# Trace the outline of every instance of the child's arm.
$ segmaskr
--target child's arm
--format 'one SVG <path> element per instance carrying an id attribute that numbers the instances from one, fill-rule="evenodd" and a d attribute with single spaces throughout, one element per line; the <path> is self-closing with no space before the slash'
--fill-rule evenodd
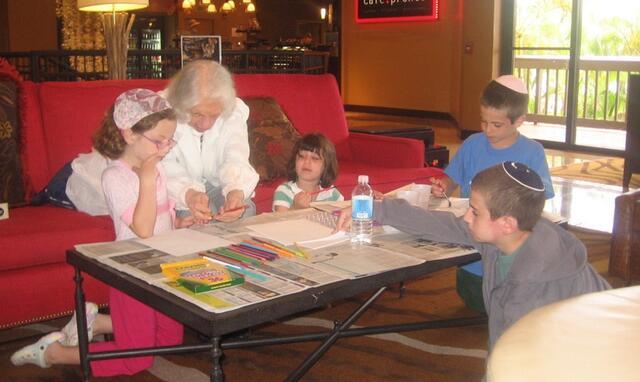
<path id="1" fill-rule="evenodd" d="M 292 208 L 294 195 L 291 189 L 286 182 L 277 187 L 274 193 L 272 205 L 272 211 L 277 212 L 287 211 Z"/>
<path id="2" fill-rule="evenodd" d="M 311 195 L 310 193 L 303 191 L 301 191 L 294 196 L 292 209 L 300 209 L 309 208 L 310 204 L 314 199 L 316 195 Z"/>
<path id="3" fill-rule="evenodd" d="M 440 178 L 436 178 L 432 177 L 429 180 L 432 186 L 431 191 L 432 194 L 437 197 L 444 197 L 444 194 L 449 195 L 457 188 L 458 184 L 446 175 Z"/>
<path id="4" fill-rule="evenodd" d="M 156 178 L 158 175 L 156 168 L 157 163 L 160 161 L 161 157 L 157 155 L 154 155 L 144 161 L 139 168 L 134 167 L 133 170 L 138 175 L 139 181 L 139 188 L 138 197 L 133 214 L 132 222 L 130 226 L 131 230 L 138 236 L 142 238 L 147 238 L 152 236 L 154 231 L 157 213 L 156 208 L 157 201 L 156 198 Z"/>

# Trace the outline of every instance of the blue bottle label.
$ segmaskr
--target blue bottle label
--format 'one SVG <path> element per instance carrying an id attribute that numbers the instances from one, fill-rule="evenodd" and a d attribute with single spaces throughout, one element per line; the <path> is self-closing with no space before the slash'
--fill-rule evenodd
<path id="1" fill-rule="evenodd" d="M 371 219 L 373 216 L 373 198 L 369 196 L 365 195 L 357 195 L 352 198 L 352 219 Z"/>

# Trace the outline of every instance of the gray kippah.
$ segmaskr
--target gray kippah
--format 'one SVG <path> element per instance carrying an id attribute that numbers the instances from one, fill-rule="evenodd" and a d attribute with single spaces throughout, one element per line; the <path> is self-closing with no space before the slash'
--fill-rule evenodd
<path id="1" fill-rule="evenodd" d="M 506 161 L 502 163 L 502 167 L 507 175 L 519 184 L 529 189 L 542 192 L 545 188 L 540 176 L 534 171 L 524 164 L 518 162 Z"/>

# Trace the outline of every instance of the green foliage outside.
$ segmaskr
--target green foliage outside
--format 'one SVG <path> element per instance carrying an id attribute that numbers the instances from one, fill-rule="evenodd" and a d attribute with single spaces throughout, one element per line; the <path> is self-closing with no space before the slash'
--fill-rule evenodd
<path id="1" fill-rule="evenodd" d="M 623 122 L 626 114 L 626 98 L 628 77 L 629 73 L 638 73 L 640 66 L 640 0 L 583 0 L 581 54 L 582 68 L 589 67 L 589 71 L 581 69 L 579 75 L 577 116 L 581 118 Z M 568 63 L 571 23 L 571 12 L 572 0 L 516 0 L 516 20 L 515 47 L 542 47 L 555 49 L 537 50 L 515 50 L 516 57 L 555 58 Z M 530 90 L 531 97 L 529 113 L 561 116 L 565 115 L 567 72 L 565 68 L 551 69 L 543 62 L 534 69 L 514 68 L 514 73 L 526 81 Z M 624 60 L 624 69 L 614 70 L 606 62 Z"/>

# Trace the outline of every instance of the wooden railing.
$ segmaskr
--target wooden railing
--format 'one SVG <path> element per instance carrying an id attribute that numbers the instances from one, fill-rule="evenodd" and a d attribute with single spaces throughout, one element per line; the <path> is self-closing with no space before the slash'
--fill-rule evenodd
<path id="1" fill-rule="evenodd" d="M 600 57 L 593 58 L 581 58 L 579 66 L 579 83 L 577 92 L 578 105 L 576 113 L 578 126 L 587 127 L 597 127 L 619 129 L 625 129 L 627 90 L 629 74 L 640 73 L 640 58 L 630 58 L 618 57 L 614 58 Z M 565 124 L 567 92 L 568 56 L 515 56 L 514 74 L 525 81 L 529 90 L 530 98 L 527 121 L 532 122 L 559 124 Z"/>
<path id="2" fill-rule="evenodd" d="M 108 63 L 105 50 L 59 50 L 57 51 L 8 52 L 0 52 L 0 57 L 6 58 L 21 74 L 24 78 L 35 82 L 50 81 L 67 81 L 108 79 Z M 327 72 L 329 53 L 316 51 L 291 51 L 269 50 L 260 51 L 248 50 L 244 51 L 234 50 L 223 51 L 222 58 L 223 64 L 229 68 L 233 73 L 293 73 L 322 74 Z M 171 49 L 164 50 L 130 50 L 128 54 L 128 68 L 127 73 L 129 78 L 169 78 L 181 68 L 181 59 L 179 50 Z"/>

